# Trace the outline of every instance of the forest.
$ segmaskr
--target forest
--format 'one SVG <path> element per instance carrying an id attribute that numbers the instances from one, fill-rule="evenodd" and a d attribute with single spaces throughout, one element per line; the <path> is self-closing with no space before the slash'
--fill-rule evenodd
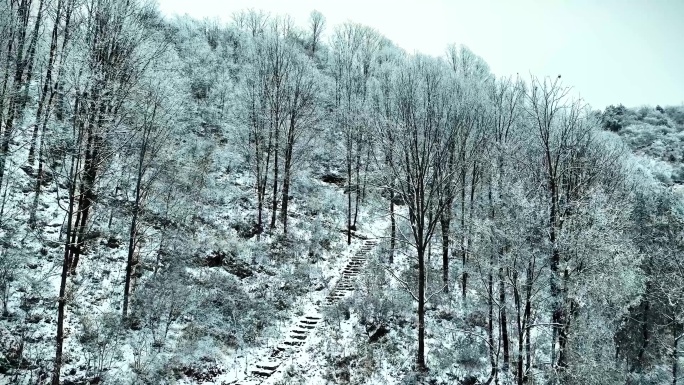
<path id="1" fill-rule="evenodd" d="M 371 27 L 349 22 L 331 27 L 322 13 L 313 10 L 306 22 L 257 10 L 242 10 L 224 21 L 163 16 L 155 3 L 142 0 L 0 0 L 0 384 L 289 384 L 333 384 L 652 385 L 684 383 L 680 340 L 684 335 L 684 228 L 684 106 L 627 107 L 617 103 L 599 112 L 577 97 L 559 76 L 495 76 L 481 56 L 464 46 L 450 45 L 440 57 L 408 53 Z"/>

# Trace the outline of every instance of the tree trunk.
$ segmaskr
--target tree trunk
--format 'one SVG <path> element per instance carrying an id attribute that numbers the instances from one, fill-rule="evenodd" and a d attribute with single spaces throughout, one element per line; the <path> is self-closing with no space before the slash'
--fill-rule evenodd
<path id="1" fill-rule="evenodd" d="M 35 17 L 34 28 L 29 45 L 27 58 L 24 63 L 26 78 L 23 84 L 23 90 L 21 99 L 18 107 L 19 111 L 23 111 L 25 109 L 28 99 L 29 89 L 33 74 L 33 69 L 37 44 L 41 23 L 42 23 L 44 0 L 40 0 L 37 13 Z"/>
<path id="2" fill-rule="evenodd" d="M 144 161 L 147 151 L 149 136 L 148 138 L 150 127 L 145 127 L 139 155 L 138 169 L 135 192 L 135 203 L 129 233 L 129 240 L 124 291 L 123 296 L 122 317 L 126 318 L 128 314 L 129 300 L 131 288 L 131 280 L 134 268 L 138 261 L 135 258 L 135 249 L 137 241 L 137 221 L 141 206 L 142 181 L 144 174 Z"/>
<path id="3" fill-rule="evenodd" d="M 500 323 L 502 341 L 503 353 L 503 370 L 504 372 L 508 371 L 509 367 L 510 359 L 509 347 L 510 343 L 509 340 L 506 307 L 506 300 L 504 280 L 504 269 L 500 265 L 499 270 L 499 279 Z"/>
<path id="4" fill-rule="evenodd" d="M 396 223 L 394 201 L 394 192 L 392 188 L 390 191 L 390 222 L 391 220 L 390 229 L 390 250 L 389 263 L 392 264 L 394 257 L 394 253 L 396 246 Z"/>
<path id="5" fill-rule="evenodd" d="M 260 150 L 260 137 L 258 127 L 258 123 L 256 122 L 256 118 L 253 118 L 252 126 L 254 130 L 254 139 L 255 165 L 256 183 L 255 183 L 257 199 L 257 224 L 256 222 L 257 233 L 260 234 L 260 230 L 262 226 L 263 199 L 261 193 L 261 182 L 262 178 L 261 161 L 262 163 L 261 157 L 263 156 Z M 253 104 L 252 110 L 255 111 L 254 102 Z M 257 112 L 252 112 L 255 114 Z"/>
<path id="6" fill-rule="evenodd" d="M 678 375 L 678 343 L 680 335 L 682 328 L 676 320 L 673 326 L 673 336 L 672 359 L 672 384 L 677 385 Z"/>
<path id="7" fill-rule="evenodd" d="M 87 225 L 91 209 L 95 200 L 95 196 L 94 192 L 97 173 L 97 166 L 99 162 L 99 140 L 95 138 L 91 142 L 92 150 L 89 156 L 86 154 L 86 160 L 84 164 L 84 177 L 80 188 L 81 198 L 79 201 L 77 227 L 75 231 L 76 245 L 72 255 L 70 273 L 74 276 L 82 253 L 85 247 Z"/>
<path id="8" fill-rule="evenodd" d="M 283 233 L 286 234 L 287 232 L 287 214 L 289 198 L 289 194 L 291 173 L 292 153 L 292 149 L 293 143 L 288 143 L 286 148 L 283 181 L 283 186 L 281 212 L 283 227 Z"/>
<path id="9" fill-rule="evenodd" d="M 495 357 L 495 344 L 493 331 L 494 331 L 493 323 L 494 319 L 493 286 L 494 284 L 492 271 L 493 267 L 493 257 L 490 257 L 490 265 L 487 282 L 487 303 L 488 313 L 487 332 L 489 356 L 491 369 L 490 376 L 493 379 L 498 383 L 497 370 L 497 363 Z"/>
<path id="10" fill-rule="evenodd" d="M 64 323 L 66 303 L 66 286 L 70 265 L 70 254 L 73 247 L 72 238 L 69 236 L 73 230 L 72 225 L 73 220 L 75 197 L 76 175 L 77 170 L 80 169 L 80 154 L 72 155 L 69 179 L 69 204 L 67 214 L 67 236 L 65 240 L 63 262 L 60 283 L 60 287 L 58 301 L 58 312 L 56 342 L 55 357 L 51 385 L 60 385 L 60 378 L 62 362 L 64 335 Z M 77 98 L 75 102 L 75 110 L 78 110 L 79 99 Z"/>
<path id="11" fill-rule="evenodd" d="M 517 346 L 517 358 L 515 370 L 516 372 L 516 385 L 523 385 L 523 367 L 524 345 L 524 333 L 522 315 L 522 299 L 521 299 L 518 281 L 518 272 L 514 268 L 513 273 L 513 292 L 516 315 Z"/>
<path id="12" fill-rule="evenodd" d="M 40 195 L 42 190 L 42 186 L 44 174 L 44 161 L 43 157 L 44 147 L 44 141 L 41 141 L 38 154 L 39 159 L 34 190 L 34 196 L 29 219 L 29 226 L 32 230 L 36 228 L 37 216 L 37 212 L 40 199 Z"/>
<path id="13" fill-rule="evenodd" d="M 641 332 L 642 342 L 640 345 L 634 370 L 639 373 L 646 367 L 645 354 L 650 342 L 650 320 L 649 315 L 651 307 L 650 299 L 651 291 L 651 285 L 650 281 L 647 281 L 645 287 L 645 295 L 642 303 L 641 322 Z"/>
<path id="14" fill-rule="evenodd" d="M 347 244 L 350 245 L 351 243 L 352 217 L 352 163 L 352 151 L 350 147 L 350 141 L 348 138 L 347 143 L 347 178 L 348 182 L 347 217 Z"/>
<path id="15" fill-rule="evenodd" d="M 421 243 L 418 247 L 418 345 L 417 368 L 419 372 L 427 371 L 427 368 L 425 356 L 425 287 L 426 283 L 425 276 L 425 248 Z"/>
<path id="16" fill-rule="evenodd" d="M 466 206 L 466 178 L 465 165 L 462 165 L 463 169 L 461 173 L 461 219 L 460 221 L 462 234 L 461 237 L 461 251 L 462 273 L 461 289 L 463 302 L 465 301 L 467 292 L 467 282 L 468 274 L 466 270 L 467 248 L 466 214 L 465 216 Z"/>
<path id="17" fill-rule="evenodd" d="M 371 151 L 372 147 L 369 145 L 367 145 L 367 153 L 364 170 L 364 176 L 362 184 L 361 193 L 361 202 L 365 202 L 366 196 L 366 192 L 368 176 L 368 172 L 371 160 Z"/>
<path id="18" fill-rule="evenodd" d="M 279 160 L 278 154 L 279 148 L 279 121 L 276 121 L 275 129 L 274 134 L 274 157 L 273 168 L 274 176 L 272 190 L 272 213 L 270 227 L 271 229 L 275 229 L 276 225 L 277 209 L 278 184 Z"/>
<path id="19" fill-rule="evenodd" d="M 355 169 L 356 175 L 355 198 L 354 215 L 352 225 L 356 229 L 359 210 L 360 203 L 361 181 L 360 175 L 361 145 L 357 142 L 356 160 Z"/>
<path id="20" fill-rule="evenodd" d="M 262 218 L 263 212 L 263 206 L 266 201 L 266 192 L 268 184 L 268 168 L 273 148 L 273 131 L 272 127 L 269 131 L 269 136 L 267 145 L 266 150 L 266 159 L 261 172 L 263 174 L 262 179 L 258 182 L 260 183 L 259 188 L 260 200 L 262 207 L 258 213 L 259 217 L 258 219 L 259 221 L 259 235 L 263 230 L 264 226 Z M 262 154 L 263 157 L 263 151 Z"/>
<path id="21" fill-rule="evenodd" d="M 526 275 L 525 294 L 525 306 L 523 320 L 523 329 L 525 333 L 525 374 L 528 373 L 531 367 L 531 339 L 530 335 L 531 309 L 531 300 L 534 266 L 534 259 L 528 263 Z"/>
<path id="22" fill-rule="evenodd" d="M 549 233 L 549 239 L 552 248 L 550 258 L 550 287 L 552 306 L 552 324 L 551 359 L 552 367 L 557 368 L 557 352 L 556 345 L 562 319 L 562 306 L 560 296 L 560 290 L 558 272 L 560 261 L 560 253 L 557 241 L 556 227 L 557 221 L 557 210 L 558 202 L 556 186 L 554 178 L 550 177 L 549 182 L 550 205 L 548 229 Z"/>
<path id="23" fill-rule="evenodd" d="M 129 299 L 131 288 L 131 278 L 133 273 L 134 267 L 137 263 L 135 259 L 135 248 L 137 240 L 137 230 L 138 208 L 138 202 L 136 202 L 129 232 L 129 240 L 125 279 L 122 312 L 123 319 L 128 316 Z M 135 200 L 139 200 L 137 196 Z"/>
<path id="24" fill-rule="evenodd" d="M 490 237 L 490 242 L 492 243 L 490 253 L 487 280 L 487 294 L 488 320 L 487 329 L 491 370 L 490 376 L 494 379 L 495 383 L 498 384 L 498 365 L 495 353 L 494 328 L 494 275 L 495 253 L 493 249 L 494 245 L 493 228 Z M 490 207 L 490 219 L 493 223 L 494 217 L 494 211 L 492 191 L 492 187 L 490 182 L 488 196 Z"/>
<path id="25" fill-rule="evenodd" d="M 570 308 L 570 312 L 563 311 L 560 318 L 562 328 L 559 329 L 558 338 L 559 353 L 558 356 L 558 367 L 560 371 L 564 371 L 568 367 L 567 356 L 567 347 L 570 324 L 575 312 L 574 302 L 569 304 Z M 564 270 L 563 277 L 562 301 L 563 310 L 567 303 L 567 294 L 568 288 L 567 288 L 569 272 L 567 268 Z"/>
<path id="26" fill-rule="evenodd" d="M 395 207 L 394 203 L 395 195 L 395 189 L 394 178 L 392 178 L 389 183 L 390 187 L 389 191 L 390 193 L 390 248 L 389 263 L 392 264 L 394 260 L 394 254 L 396 246 L 396 228 Z M 393 161 L 394 139 L 390 132 L 389 137 L 389 150 L 387 154 L 387 163 L 390 169 L 393 169 L 394 166 Z"/>
<path id="27" fill-rule="evenodd" d="M 445 213 L 442 214 L 440 221 L 440 226 L 442 238 L 442 278 L 445 292 L 449 293 L 449 250 L 450 244 L 449 240 L 450 224 L 451 219 L 450 216 L 450 209 L 446 209 Z"/>
<path id="28" fill-rule="evenodd" d="M 100 152 L 102 144 L 102 140 L 98 131 L 104 126 L 104 115 L 106 111 L 106 107 L 103 101 L 99 97 L 102 86 L 94 86 L 92 94 L 92 99 L 90 103 L 89 119 L 87 131 L 87 140 L 85 152 L 85 157 L 83 169 L 83 178 L 80 187 L 80 197 L 78 203 L 77 217 L 74 237 L 76 238 L 75 247 L 72 253 L 71 261 L 70 274 L 75 275 L 80 258 L 85 246 L 86 236 L 86 232 L 89 216 L 95 200 L 95 195 L 94 191 L 98 170 L 98 166 L 101 160 Z"/>
<path id="29" fill-rule="evenodd" d="M 9 155 L 9 149 L 14 129 L 15 118 L 18 112 L 20 103 L 19 97 L 23 84 L 22 80 L 26 64 L 24 57 L 24 49 L 26 42 L 26 37 L 30 12 L 30 3 L 25 0 L 21 0 L 18 5 L 16 12 L 21 24 L 19 27 L 17 37 L 17 46 L 15 60 L 15 68 L 13 80 L 8 99 L 8 105 L 7 116 L 5 117 L 4 130 L 0 145 L 0 187 L 4 179 L 7 158 Z M 11 57 L 11 48 L 12 40 L 10 37 L 8 56 Z M 12 4 L 10 4 L 10 12 L 12 12 Z"/>

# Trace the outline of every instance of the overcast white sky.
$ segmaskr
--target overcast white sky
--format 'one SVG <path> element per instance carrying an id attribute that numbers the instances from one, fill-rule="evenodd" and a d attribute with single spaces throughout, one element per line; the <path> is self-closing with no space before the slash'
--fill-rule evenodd
<path id="1" fill-rule="evenodd" d="M 519 74 L 527 76 L 530 72 L 539 76 L 555 76 L 561 73 L 564 84 L 571 86 L 593 107 L 601 109 L 610 104 L 622 103 L 627 106 L 652 105 L 679 105 L 684 103 L 684 0 L 390 0 L 158 0 L 162 12 L 167 15 L 186 14 L 199 18 L 209 17 L 229 21 L 233 11 L 251 8 L 260 9 L 276 14 L 289 14 L 303 27 L 311 10 L 317 9 L 325 15 L 329 29 L 348 20 L 369 25 L 409 52 L 414 51 L 441 56 L 449 43 L 464 44 L 486 60 L 496 75 Z"/>

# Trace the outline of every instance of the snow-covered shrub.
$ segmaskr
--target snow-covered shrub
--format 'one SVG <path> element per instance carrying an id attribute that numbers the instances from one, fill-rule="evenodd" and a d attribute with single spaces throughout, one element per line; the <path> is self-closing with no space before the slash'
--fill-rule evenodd
<path id="1" fill-rule="evenodd" d="M 189 313 L 193 308 L 192 304 L 195 299 L 190 277 L 179 269 L 161 271 L 156 275 L 147 280 L 137 291 L 133 305 L 134 314 L 141 326 L 152 338 L 152 346 L 159 348 L 164 346 L 170 329 L 185 314 Z"/>
<path id="2" fill-rule="evenodd" d="M 83 315 L 80 317 L 81 327 L 80 332 L 77 337 L 83 349 L 87 370 L 88 376 L 100 376 L 122 358 L 121 346 L 124 336 L 124 325 L 121 321 L 121 315 L 118 313 L 110 312 L 93 316 Z"/>

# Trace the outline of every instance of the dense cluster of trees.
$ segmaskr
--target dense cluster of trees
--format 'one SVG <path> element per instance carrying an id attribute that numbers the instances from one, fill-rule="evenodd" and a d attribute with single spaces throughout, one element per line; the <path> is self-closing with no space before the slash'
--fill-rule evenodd
<path id="1" fill-rule="evenodd" d="M 486 320 L 480 331 L 487 354 L 486 383 L 538 383 L 539 378 L 562 384 L 678 383 L 680 338 L 684 335 L 682 292 L 684 277 L 678 255 L 682 247 L 682 198 L 639 166 L 614 132 L 622 130 L 628 111 L 619 105 L 599 115 L 571 96 L 559 78 L 509 78 L 492 75 L 485 61 L 465 47 L 450 46 L 443 58 L 407 54 L 373 29 L 349 22 L 331 29 L 329 42 L 322 40 L 326 26 L 324 15 L 314 11 L 304 29 L 288 18 L 255 11 L 237 12 L 229 25 L 183 18 L 164 20 L 153 5 L 137 1 L 99 0 L 7 0 L 0 3 L 0 291 L 4 317 L 11 322 L 13 283 L 26 265 L 29 234 L 42 250 L 56 241 L 48 233 L 55 206 L 64 222 L 60 228 L 54 347 L 50 383 L 60 385 L 71 302 L 81 282 L 78 278 L 96 248 L 122 240 L 126 250 L 116 308 L 121 323 L 134 330 L 149 321 L 165 339 L 172 324 L 193 309 L 229 301 L 204 287 L 204 297 L 193 297 L 182 282 L 190 282 L 191 256 L 207 238 L 197 231 L 204 226 L 202 212 L 222 210 L 209 174 L 217 168 L 249 177 L 247 237 L 269 244 L 292 238 L 292 212 L 312 202 L 294 197 L 298 171 L 324 170 L 344 182 L 345 210 L 334 214 L 350 245 L 368 207 L 383 206 L 389 224 L 384 238 L 387 270 L 415 303 L 416 329 L 415 370 L 429 372 L 430 301 L 452 297 L 463 303 L 462 312 L 482 311 Z M 13 375 L 27 369 L 20 358 Z M 234 313 L 221 315 L 239 324 Z"/>
<path id="2" fill-rule="evenodd" d="M 170 137 L 174 116 L 182 110 L 171 91 L 175 80 L 166 78 L 166 73 L 178 73 L 177 69 L 163 67 L 170 60 L 175 60 L 155 7 L 134 2 L 104 1 L 42 0 L 38 2 L 23 0 L 3 2 L 0 8 L 0 28 L 3 44 L 0 50 L 2 79 L 0 106 L 2 141 L 0 158 L 3 240 L 2 258 L 8 262 L 26 240 L 17 244 L 20 234 L 11 227 L 39 233 L 38 240 L 50 219 L 43 214 L 45 208 L 57 206 L 63 211 L 64 221 L 59 237 L 63 251 L 58 289 L 55 352 L 51 383 L 59 385 L 63 357 L 68 301 L 73 297 L 67 277 L 79 274 L 81 260 L 99 235 L 93 224 L 103 224 L 103 216 L 97 209 L 105 199 L 112 210 L 107 227 L 111 227 L 113 217 L 128 223 L 128 256 L 125 267 L 122 316 L 127 317 L 131 293 L 140 263 L 139 254 L 145 231 L 140 221 L 143 214 L 162 191 L 158 176 L 171 171 L 168 163 L 174 144 Z M 4 314 L 9 315 L 8 303 L 15 270 L 25 263 L 13 259 L 12 264 L 4 265 Z M 19 168 L 33 177 L 32 186 L 24 186 L 18 172 Z M 30 194 L 31 205 L 16 200 L 22 192 Z M 111 193 L 105 182 L 118 184 Z"/>

